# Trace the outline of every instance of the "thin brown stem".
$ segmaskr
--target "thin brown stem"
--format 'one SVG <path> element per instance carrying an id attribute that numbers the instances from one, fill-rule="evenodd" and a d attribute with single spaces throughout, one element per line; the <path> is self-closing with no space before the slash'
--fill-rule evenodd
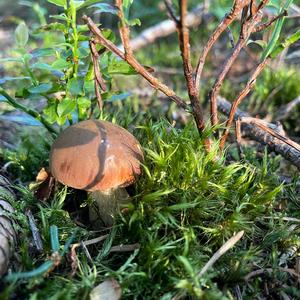
<path id="1" fill-rule="evenodd" d="M 91 40 L 89 44 L 92 57 L 92 60 L 94 68 L 94 72 L 95 78 L 97 82 L 100 86 L 103 91 L 106 91 L 107 88 L 103 78 L 101 72 L 99 65 L 99 61 L 98 61 L 100 56 L 96 48 L 95 44 L 93 40 Z"/>
<path id="2" fill-rule="evenodd" d="M 276 16 L 274 16 L 268 21 L 264 23 L 257 25 L 254 32 L 258 32 L 262 31 L 271 25 L 276 21 L 279 19 L 288 15 L 287 10 L 284 10 L 282 13 Z"/>
<path id="3" fill-rule="evenodd" d="M 203 113 L 203 109 L 199 101 L 197 93 L 195 87 L 195 83 L 193 77 L 193 69 L 191 64 L 190 51 L 189 30 L 186 23 L 187 7 L 187 0 L 180 0 L 180 17 L 179 21 L 177 25 L 177 29 L 179 38 L 179 42 L 182 59 L 185 78 L 189 97 L 192 107 L 195 120 L 199 133 L 202 134 L 204 130 L 205 126 L 204 118 Z"/>
<path id="4" fill-rule="evenodd" d="M 253 72 L 246 85 L 232 104 L 229 115 L 226 125 L 226 127 L 222 136 L 220 144 L 220 149 L 224 149 L 225 143 L 229 134 L 230 128 L 234 119 L 234 116 L 239 104 L 240 104 L 242 100 L 246 97 L 254 85 L 256 81 L 257 78 L 267 64 L 269 62 L 270 58 L 266 58 L 268 59 L 263 60 L 256 68 L 254 72 Z"/>
<path id="5" fill-rule="evenodd" d="M 256 12 L 256 14 L 247 19 L 247 10 L 245 6 L 243 10 L 242 21 L 242 25 L 240 34 L 239 39 L 232 52 L 225 62 L 209 94 L 211 110 L 211 120 L 212 126 L 218 125 L 217 101 L 217 97 L 225 78 L 233 64 L 236 60 L 240 52 L 246 44 L 251 34 L 254 30 L 258 22 L 260 22 L 262 15 L 260 12 Z"/>
<path id="6" fill-rule="evenodd" d="M 90 48 L 93 66 L 94 74 L 94 85 L 95 93 L 100 111 L 101 111 L 103 107 L 103 103 L 101 93 L 99 88 L 99 84 L 101 88 L 104 92 L 106 89 L 106 85 L 104 81 L 100 70 L 99 63 L 98 58 L 99 60 L 99 54 L 96 48 L 95 44 L 93 40 L 91 40 L 89 44 Z"/>
<path id="7" fill-rule="evenodd" d="M 124 48 L 125 54 L 125 58 L 130 57 L 134 54 L 133 53 L 130 44 L 130 30 L 128 25 L 126 22 L 123 11 L 123 5 L 122 0 L 116 0 L 115 3 L 118 8 L 118 14 L 120 21 L 119 29 L 120 35 Z"/>
<path id="8" fill-rule="evenodd" d="M 172 1 L 170 0 L 164 0 L 165 5 L 169 16 L 175 23 L 177 25 L 179 24 L 179 20 L 175 13 L 174 6 L 173 8 Z"/>

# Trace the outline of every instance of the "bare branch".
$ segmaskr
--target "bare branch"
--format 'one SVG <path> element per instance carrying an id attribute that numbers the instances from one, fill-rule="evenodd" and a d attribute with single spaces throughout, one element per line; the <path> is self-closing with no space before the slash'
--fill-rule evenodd
<path id="1" fill-rule="evenodd" d="M 99 84 L 101 88 L 104 92 L 106 89 L 106 85 L 104 81 L 100 70 L 99 63 L 98 58 L 99 60 L 99 54 L 96 48 L 95 44 L 93 40 L 92 39 L 89 43 L 91 54 L 93 66 L 94 74 L 94 85 L 95 93 L 100 111 L 102 110 L 103 104 L 101 93 L 99 88 Z"/>
<path id="2" fill-rule="evenodd" d="M 240 34 L 239 39 L 237 43 L 232 52 L 222 67 L 221 72 L 218 76 L 211 90 L 209 95 L 211 108 L 211 118 L 212 126 L 218 125 L 217 104 L 217 97 L 225 78 L 229 71 L 231 67 L 237 58 L 240 52 L 246 44 L 251 34 L 254 30 L 256 25 L 261 21 L 262 16 L 261 12 L 258 12 L 253 16 L 247 19 L 247 15 L 243 15 L 246 9 L 244 6 L 242 19 L 246 19 L 242 23 L 241 31 Z"/>
<path id="3" fill-rule="evenodd" d="M 274 137 L 284 142 L 291 147 L 300 152 L 300 145 L 296 143 L 288 138 L 279 133 L 273 129 L 268 127 L 265 123 L 267 123 L 262 120 L 255 118 L 249 117 L 245 117 L 241 119 L 241 122 L 246 123 L 254 123 L 260 128 Z"/>
<path id="4" fill-rule="evenodd" d="M 265 269 L 260 269 L 253 271 L 249 273 L 245 276 L 244 275 L 244 280 L 247 281 L 248 281 L 254 277 L 259 276 L 260 276 L 265 273 L 269 273 L 270 274 L 274 272 L 274 268 L 267 268 Z M 279 267 L 278 270 L 282 272 L 285 272 L 295 277 L 300 278 L 300 274 L 299 274 L 293 269 L 289 268 L 285 268 Z"/>
<path id="5" fill-rule="evenodd" d="M 100 44 L 117 55 L 124 60 L 130 65 L 134 68 L 134 70 L 147 80 L 154 88 L 162 92 L 173 101 L 180 107 L 186 110 L 189 110 L 189 106 L 184 100 L 177 96 L 175 92 L 167 86 L 159 81 L 159 80 L 147 71 L 133 56 L 129 55 L 125 58 L 125 54 L 114 44 L 110 41 L 105 38 L 102 33 L 97 27 L 95 23 L 87 16 L 83 16 L 84 21 L 86 22 L 89 27 L 91 31 L 95 36 L 95 42 Z"/>
<path id="6" fill-rule="evenodd" d="M 242 230 L 237 233 L 224 243 L 214 254 L 205 265 L 197 274 L 197 277 L 200 277 L 212 267 L 216 261 L 235 245 L 243 236 L 244 235 L 244 231 Z"/>
<path id="7" fill-rule="evenodd" d="M 254 85 L 256 81 L 256 79 L 270 60 L 270 58 L 267 58 L 260 63 L 252 74 L 243 90 L 242 90 L 238 96 L 234 101 L 232 104 L 228 119 L 226 124 L 226 128 L 221 139 L 220 145 L 220 149 L 223 149 L 230 130 L 230 128 L 234 119 L 234 116 L 239 104 L 240 104 L 242 100 L 246 97 Z"/>
<path id="8" fill-rule="evenodd" d="M 184 73 L 188 92 L 192 107 L 195 120 L 198 130 L 200 134 L 204 131 L 205 123 L 204 121 L 203 110 L 198 98 L 198 95 L 195 88 L 195 83 L 193 77 L 193 69 L 191 64 L 190 51 L 189 31 L 186 23 L 187 7 L 187 0 L 180 0 L 180 19 L 177 25 L 178 34 L 181 53 L 183 64 Z"/>
<path id="9" fill-rule="evenodd" d="M 175 23 L 177 25 L 179 24 L 179 20 L 175 13 L 175 11 L 171 0 L 164 0 L 165 5 L 169 16 Z"/>
<path id="10" fill-rule="evenodd" d="M 115 3 L 118 8 L 118 14 L 120 21 L 119 29 L 120 35 L 125 52 L 125 58 L 132 56 L 133 54 L 130 44 L 130 31 L 129 27 L 126 23 L 125 17 L 124 17 L 122 0 L 116 0 Z"/>
<path id="11" fill-rule="evenodd" d="M 258 32 L 262 31 L 274 23 L 274 22 L 283 17 L 288 16 L 288 14 L 287 10 L 284 10 L 282 13 L 276 16 L 274 16 L 268 21 L 262 24 L 256 26 L 255 31 L 253 32 Z"/>
<path id="12" fill-rule="evenodd" d="M 300 145 L 296 146 L 295 145 L 294 142 L 289 139 L 293 144 L 294 146 L 289 146 L 290 143 L 286 143 L 286 138 L 281 133 L 281 138 L 277 138 L 257 125 L 257 122 L 242 122 L 242 130 L 245 136 L 267 146 L 269 150 L 279 154 L 289 161 L 294 165 L 300 169 L 300 151 L 296 150 L 300 147 Z M 218 107 L 224 114 L 229 115 L 231 108 L 231 103 L 224 98 L 218 96 Z M 238 109 L 235 111 L 234 118 L 236 120 L 240 119 L 243 120 L 247 120 L 250 116 L 249 114 Z M 277 129 L 276 125 L 271 123 L 265 124 L 264 125 L 271 129 L 273 129 L 272 134 Z M 260 124 L 262 124 L 263 120 L 260 120 Z"/>
<path id="13" fill-rule="evenodd" d="M 298 96 L 290 102 L 283 106 L 279 107 L 278 111 L 277 111 L 275 120 L 278 121 L 284 120 L 295 107 L 300 104 L 300 96 Z"/>
<path id="14" fill-rule="evenodd" d="M 244 7 L 248 6 L 251 0 L 235 0 L 232 8 L 230 12 L 225 17 L 215 30 L 206 44 L 202 52 L 199 57 L 196 69 L 195 70 L 195 84 L 196 90 L 199 96 L 200 88 L 200 82 L 203 69 L 206 58 L 209 52 L 214 44 L 218 39 L 220 36 L 226 29 L 238 16 Z"/>
<path id="15" fill-rule="evenodd" d="M 100 56 L 96 48 L 94 41 L 91 40 L 89 44 L 92 57 L 93 67 L 94 65 L 94 72 L 95 78 L 97 82 L 100 86 L 103 91 L 106 91 L 107 88 L 101 73 L 98 60 Z"/>

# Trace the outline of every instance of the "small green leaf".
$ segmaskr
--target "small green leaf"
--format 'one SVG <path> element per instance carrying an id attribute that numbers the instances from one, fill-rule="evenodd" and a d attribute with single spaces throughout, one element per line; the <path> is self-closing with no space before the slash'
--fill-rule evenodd
<path id="1" fill-rule="evenodd" d="M 81 120 L 86 119 L 87 115 L 86 114 L 87 110 L 90 108 L 91 104 L 91 100 L 85 97 L 81 97 L 77 99 L 78 112 L 78 116 L 79 120 Z"/>
<path id="2" fill-rule="evenodd" d="M 123 3 L 123 10 L 125 18 L 126 19 L 130 18 L 129 17 L 129 13 L 130 7 L 132 5 L 133 1 L 134 0 L 124 0 Z"/>
<path id="3" fill-rule="evenodd" d="M 90 93 L 94 92 L 94 81 L 92 80 L 85 80 L 84 85 L 84 90 L 86 93 Z"/>
<path id="4" fill-rule="evenodd" d="M 264 59 L 270 55 L 277 43 L 280 37 L 280 35 L 285 19 L 285 17 L 281 17 L 280 19 L 276 21 L 274 30 L 273 30 L 271 38 L 267 46 L 262 54 L 262 59 Z M 293 0 L 286 0 L 284 4 L 285 5 L 282 5 L 278 12 L 278 14 L 282 13 L 283 11 L 288 9 Z"/>
<path id="5" fill-rule="evenodd" d="M 300 40 L 300 30 L 297 31 L 286 39 L 283 43 L 281 43 L 275 47 L 275 49 L 271 52 L 270 57 L 273 58 L 274 58 L 280 54 L 283 50 L 299 40 Z"/>
<path id="6" fill-rule="evenodd" d="M 111 62 L 108 67 L 108 73 L 111 74 L 117 74 L 132 75 L 137 74 L 136 72 L 127 62 L 119 60 L 115 60 Z"/>
<path id="7" fill-rule="evenodd" d="M 63 21 L 66 21 L 68 18 L 65 13 L 61 13 L 63 14 L 55 15 L 51 15 L 48 17 L 55 19 Z"/>
<path id="8" fill-rule="evenodd" d="M 65 0 L 47 0 L 48 2 L 57 5 L 55 6 L 65 7 L 67 5 L 67 1 Z"/>
<path id="9" fill-rule="evenodd" d="M 131 20 L 126 20 L 127 25 L 131 26 L 135 26 L 136 25 L 141 26 L 141 22 L 140 19 L 136 18 Z"/>
<path id="10" fill-rule="evenodd" d="M 88 48 L 84 47 L 79 47 L 78 50 L 79 54 L 78 52 L 78 57 L 82 59 L 83 58 L 85 58 L 89 56 L 90 54 L 90 52 Z"/>
<path id="11" fill-rule="evenodd" d="M 25 76 L 17 77 L 13 77 L 8 76 L 0 78 L 0 84 L 2 84 L 9 81 L 27 80 L 30 80 L 30 77 Z"/>
<path id="12" fill-rule="evenodd" d="M 90 107 L 91 105 L 91 100 L 87 98 L 83 97 L 81 97 L 77 99 L 77 103 L 79 108 L 82 109 L 86 109 Z"/>
<path id="13" fill-rule="evenodd" d="M 21 57 L 10 57 L 6 58 L 0 58 L 0 62 L 21 62 L 23 61 Z"/>
<path id="14" fill-rule="evenodd" d="M 143 196 L 142 200 L 146 202 L 150 202 L 154 200 L 158 200 L 161 197 L 172 193 L 176 190 L 174 189 L 171 189 L 167 190 L 159 190 L 148 194 L 144 196 Z"/>
<path id="15" fill-rule="evenodd" d="M 16 43 L 17 43 L 19 47 L 23 47 L 27 44 L 29 36 L 28 28 L 25 22 L 21 22 L 17 27 L 15 31 L 15 37 Z"/>
<path id="16" fill-rule="evenodd" d="M 187 258 L 183 256 L 179 256 L 177 257 L 179 262 L 183 265 L 186 271 L 189 275 L 190 277 L 194 277 L 195 276 L 195 272 L 191 264 Z"/>
<path id="17" fill-rule="evenodd" d="M 37 48 L 33 50 L 32 49 L 31 54 L 32 54 L 34 58 L 42 57 L 46 57 L 55 55 L 55 50 L 51 48 Z"/>
<path id="18" fill-rule="evenodd" d="M 43 83 L 39 85 L 28 89 L 29 92 L 33 94 L 40 94 L 48 92 L 52 87 L 52 83 Z"/>
<path id="19" fill-rule="evenodd" d="M 76 108 L 76 103 L 75 101 L 68 98 L 64 98 L 57 106 L 57 113 L 59 117 L 63 117 L 68 115 L 70 113 Z"/>
<path id="20" fill-rule="evenodd" d="M 67 90 L 73 95 L 78 95 L 82 94 L 83 90 L 83 81 L 78 79 L 79 78 L 73 78 L 69 80 L 67 86 Z"/>
<path id="21" fill-rule="evenodd" d="M 48 24 L 40 27 L 35 30 L 34 33 L 46 32 L 49 31 L 56 31 L 65 32 L 65 25 L 61 23 L 55 22 Z"/>
<path id="22" fill-rule="evenodd" d="M 59 70 L 67 69 L 70 65 L 66 60 L 60 58 L 58 59 L 52 63 L 51 67 L 54 69 Z"/>
<path id="23" fill-rule="evenodd" d="M 45 115 L 48 122 L 52 124 L 55 123 L 58 117 L 56 110 L 56 103 L 52 103 L 48 105 L 43 111 L 44 115 Z"/>
<path id="24" fill-rule="evenodd" d="M 127 99 L 131 94 L 127 92 L 128 93 L 125 93 L 115 94 L 110 97 L 105 101 L 109 102 L 120 101 Z"/>
<path id="25" fill-rule="evenodd" d="M 117 7 L 113 5 L 105 3 L 99 3 L 101 4 L 96 4 L 91 6 L 91 7 L 96 8 L 98 9 L 94 12 L 94 14 L 101 13 L 109 13 L 117 15 L 118 11 Z"/>
<path id="26" fill-rule="evenodd" d="M 257 45 L 263 49 L 265 49 L 267 45 L 266 41 L 262 40 L 250 40 L 252 39 L 248 40 L 247 45 L 248 46 L 250 44 L 255 44 Z"/>
<path id="27" fill-rule="evenodd" d="M 85 0 L 81 5 L 77 7 L 77 10 L 79 10 L 83 8 L 88 7 L 97 3 L 101 2 L 101 0 Z"/>

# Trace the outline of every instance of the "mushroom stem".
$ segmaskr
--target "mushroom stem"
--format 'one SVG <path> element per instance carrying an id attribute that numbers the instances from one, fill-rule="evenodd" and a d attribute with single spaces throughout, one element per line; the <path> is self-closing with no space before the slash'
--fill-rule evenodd
<path id="1" fill-rule="evenodd" d="M 91 223 L 96 227 L 100 227 L 104 222 L 104 225 L 108 227 L 113 225 L 114 219 L 119 210 L 122 206 L 127 204 L 131 201 L 129 199 L 129 195 L 125 188 L 116 188 L 103 191 L 95 191 L 91 193 L 92 200 L 95 202 L 90 206 L 89 215 Z"/>

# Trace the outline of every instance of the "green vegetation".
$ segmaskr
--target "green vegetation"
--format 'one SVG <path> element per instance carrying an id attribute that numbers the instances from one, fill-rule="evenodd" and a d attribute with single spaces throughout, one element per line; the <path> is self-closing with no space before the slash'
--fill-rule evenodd
<path id="1" fill-rule="evenodd" d="M 300 200 L 298 176 L 290 172 L 291 184 L 284 184 L 281 176 L 285 166 L 279 157 L 250 145 L 242 146 L 243 154 L 241 158 L 234 144 L 223 152 L 219 151 L 219 140 L 213 137 L 214 128 L 207 127 L 201 137 L 190 117 L 176 118 L 173 114 L 181 112 L 172 104 L 158 101 L 155 94 L 143 100 L 131 93 L 132 89 L 144 86 L 131 66 L 98 44 L 99 64 L 107 89 L 100 91 L 105 108 L 99 109 L 94 88 L 94 69 L 90 55 L 88 27 L 81 22 L 81 16 L 86 12 L 98 11 L 106 15 L 97 21 L 113 25 L 102 31 L 106 38 L 118 45 L 118 38 L 115 34 L 117 11 L 115 6 L 94 0 L 79 1 L 49 0 L 46 7 L 41 1 L 22 1 L 36 21 L 26 23 L 16 18 L 15 45 L 0 61 L 5 67 L 5 76 L 0 79 L 1 120 L 6 121 L 6 112 L 21 111 L 19 122 L 30 126 L 15 134 L 13 146 L 0 152 L 1 165 L 14 181 L 18 199 L 12 199 L 5 194 L 0 197 L 12 204 L 16 211 L 7 217 L 15 218 L 18 242 L 8 275 L 0 280 L 0 300 L 13 299 L 88 300 L 93 288 L 108 278 L 114 278 L 121 286 L 123 299 L 258 299 L 269 297 L 273 299 L 300 299 L 300 291 L 297 286 L 299 277 L 300 217 Z M 67 126 L 87 118 L 104 119 L 126 127 L 141 142 L 145 155 L 143 173 L 135 185 L 127 188 L 132 201 L 117 214 L 114 226 L 96 231 L 90 226 L 88 207 L 91 201 L 85 192 L 71 189 L 56 183 L 50 197 L 45 201 L 38 200 L 32 184 L 41 168 L 48 166 L 50 146 L 58 133 Z M 289 65 L 276 70 L 266 69 L 259 78 L 248 102 L 242 108 L 254 115 L 275 117 L 278 109 L 300 95 L 299 72 Z M 161 73 L 158 75 L 185 99 L 186 91 L 178 43 L 173 35 L 138 52 L 136 56 L 144 65 L 179 70 L 174 76 Z M 133 13 L 129 15 L 130 0 L 126 4 L 126 20 L 135 33 L 141 31 L 138 18 L 149 27 L 164 19 L 165 15 L 157 15 L 160 1 L 153 1 L 152 5 L 137 1 L 133 3 Z M 226 0 L 210 7 L 211 19 L 207 25 L 210 31 L 191 32 L 193 64 L 195 64 L 200 47 L 230 7 L 231 2 Z M 283 22 L 281 18 L 275 26 L 269 42 L 263 45 L 266 52 L 276 54 L 286 47 Z M 216 63 L 209 57 L 201 95 L 206 110 L 206 95 L 214 81 L 212 77 Z M 222 87 L 222 94 L 233 100 L 246 80 L 242 79 L 235 84 L 227 79 Z M 202 274 L 203 269 L 216 252 L 231 238 L 239 233 L 242 238 L 230 247 Z M 291 134 L 299 134 L 299 107 L 282 123 Z M 34 243 L 27 211 L 32 211 L 44 247 L 39 252 Z M 226 59 L 221 50 L 230 48 L 227 37 L 222 37 L 212 58 L 223 55 L 219 61 Z M 104 235 L 108 237 L 84 247 L 74 244 Z M 205 151 L 204 140 L 209 136 L 212 140 L 211 152 Z M 270 9 L 281 11 L 280 1 L 271 1 Z M 121 245 L 133 246 L 129 251 L 110 251 Z M 233 24 L 231 30 L 236 41 L 239 34 L 238 24 Z M 199 3 L 191 0 L 191 8 Z"/>
<path id="2" fill-rule="evenodd" d="M 139 128 L 135 132 L 144 146 L 146 157 L 144 174 L 135 187 L 132 201 L 125 213 L 121 214 L 106 241 L 88 247 L 93 262 L 88 261 L 84 251 L 77 249 L 77 262 L 78 268 L 75 276 L 71 278 L 71 264 L 69 260 L 63 259 L 60 265 L 47 276 L 37 276 L 31 279 L 22 279 L 7 288 L 6 294 L 10 290 L 27 299 L 38 299 L 46 297 L 50 299 L 86 299 L 92 287 L 106 278 L 114 278 L 121 284 L 124 299 L 139 299 L 143 294 L 143 299 L 171 299 L 177 293 L 182 292 L 207 299 L 231 299 L 235 295 L 237 285 L 242 289 L 244 297 L 252 299 L 262 291 L 264 285 L 273 286 L 272 293 L 276 298 L 283 292 L 295 297 L 298 292 L 293 288 L 295 280 L 291 274 L 281 272 L 280 268 L 291 267 L 295 264 L 294 249 L 300 243 L 298 230 L 294 218 L 299 217 L 300 200 L 292 185 L 282 186 L 276 174 L 278 163 L 266 155 L 261 161 L 227 164 L 224 157 L 214 160 L 214 152 L 207 156 L 192 124 L 179 131 L 164 121 L 157 123 L 150 123 Z M 51 253 L 50 238 L 50 225 L 58 225 L 61 244 L 67 241 L 77 227 L 65 208 L 69 206 L 74 194 L 67 194 L 65 187 L 48 203 L 37 202 L 27 190 L 22 189 L 22 200 L 14 203 L 17 217 L 22 228 L 18 253 L 20 260 L 18 271 L 36 270 Z M 29 226 L 25 218 L 21 217 L 24 211 L 29 208 L 33 211 L 41 232 L 45 248 L 43 253 L 36 256 L 33 262 L 30 256 L 30 233 Z M 240 230 L 246 231 L 243 238 L 210 269 L 202 276 L 196 275 L 223 243 Z M 110 246 L 122 244 L 133 244 L 139 242 L 140 248 L 130 253 L 109 253 Z M 265 272 L 260 276 L 255 276 L 245 283 L 244 277 L 253 270 L 270 268 L 271 272 Z M 75 240 L 92 238 L 96 236 L 81 228 L 75 235 Z"/>

